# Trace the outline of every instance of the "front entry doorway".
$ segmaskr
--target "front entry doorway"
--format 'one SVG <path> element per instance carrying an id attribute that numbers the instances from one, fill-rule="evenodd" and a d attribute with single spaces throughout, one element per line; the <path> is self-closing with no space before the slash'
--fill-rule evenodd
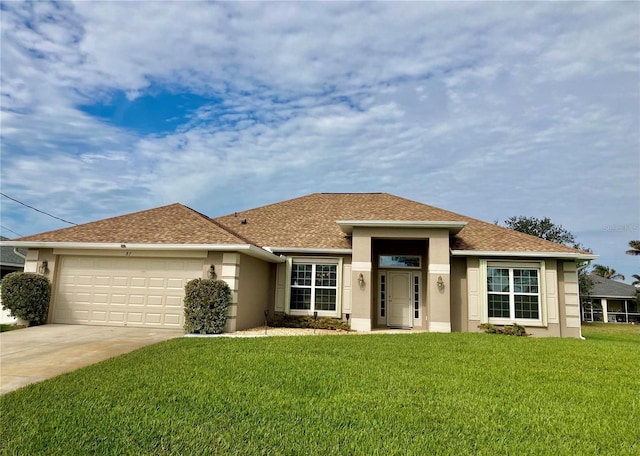
<path id="1" fill-rule="evenodd" d="M 389 286 L 388 293 L 388 307 L 387 326 L 394 327 L 413 327 L 412 301 L 411 283 L 412 281 L 412 273 L 404 271 L 390 271 L 387 273 Z"/>

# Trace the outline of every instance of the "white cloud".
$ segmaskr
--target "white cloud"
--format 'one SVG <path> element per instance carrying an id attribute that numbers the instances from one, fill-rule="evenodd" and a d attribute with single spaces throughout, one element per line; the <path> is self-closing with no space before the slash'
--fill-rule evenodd
<path id="1" fill-rule="evenodd" d="M 551 217 L 571 229 L 588 232 L 607 220 L 620 225 L 638 220 L 638 198 L 640 7 L 637 3 L 444 3 L 264 3 L 138 2 L 18 3 L 3 3 L 1 64 L 2 116 L 2 190 L 64 217 L 85 221 L 180 200 L 211 216 L 316 191 L 388 191 L 488 220 L 521 214 Z M 105 102 L 114 92 L 125 93 L 130 100 L 163 90 L 194 93 L 215 99 L 187 113 L 188 121 L 162 133 L 145 134 L 113 125 L 79 110 L 79 105 Z M 26 215 L 3 199 L 2 208 L 14 230 L 27 234 L 52 226 L 40 216 Z"/>

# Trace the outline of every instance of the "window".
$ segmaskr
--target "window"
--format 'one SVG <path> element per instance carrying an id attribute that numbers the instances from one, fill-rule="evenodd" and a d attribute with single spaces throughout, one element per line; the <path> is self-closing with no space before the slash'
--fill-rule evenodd
<path id="1" fill-rule="evenodd" d="M 419 275 L 415 274 L 413 278 L 413 290 L 414 318 L 419 320 L 420 316 L 420 279 Z"/>
<path id="2" fill-rule="evenodd" d="M 421 257 L 418 255 L 379 255 L 379 267 L 384 268 L 420 268 L 421 264 Z"/>
<path id="3" fill-rule="evenodd" d="M 541 322 L 541 299 L 539 269 L 522 267 L 487 266 L 487 286 L 488 314 L 489 320 L 498 323 L 505 323 L 520 320 Z"/>
<path id="4" fill-rule="evenodd" d="M 386 315 L 386 274 L 382 273 L 380 275 L 379 285 L 380 287 L 380 317 L 385 317 Z"/>
<path id="5" fill-rule="evenodd" d="M 293 262 L 291 266 L 290 299 L 290 310 L 294 312 L 299 311 L 306 313 L 315 312 L 336 314 L 338 307 L 338 263 L 330 264 Z"/>

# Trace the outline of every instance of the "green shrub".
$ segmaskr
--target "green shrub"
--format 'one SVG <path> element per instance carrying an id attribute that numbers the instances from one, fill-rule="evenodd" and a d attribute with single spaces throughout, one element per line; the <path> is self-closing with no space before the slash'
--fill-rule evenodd
<path id="1" fill-rule="evenodd" d="M 478 326 L 478 328 L 483 329 L 485 333 L 493 334 L 497 334 L 517 336 L 527 336 L 530 334 L 526 333 L 526 328 L 522 326 L 517 324 L 502 326 L 497 326 L 487 323 L 485 323 Z"/>
<path id="2" fill-rule="evenodd" d="M 38 325 L 44 322 L 47 316 L 51 292 L 51 284 L 47 277 L 34 273 L 14 272 L 5 276 L 0 283 L 2 304 L 3 309 L 10 311 L 11 316 L 19 318 L 26 321 L 31 326 Z"/>
<path id="3" fill-rule="evenodd" d="M 231 291 L 227 283 L 221 280 L 205 279 L 195 279 L 188 282 L 185 287 L 184 309 L 185 319 L 184 329 L 187 333 L 202 334 L 219 334 L 223 332 L 227 319 L 227 311 L 231 301 Z"/>
<path id="4" fill-rule="evenodd" d="M 345 321 L 337 318 L 320 317 L 316 320 L 311 316 L 294 316 L 281 313 L 276 313 L 269 322 L 269 326 L 274 327 L 305 328 L 311 328 L 335 330 L 350 330 L 349 324 Z"/>

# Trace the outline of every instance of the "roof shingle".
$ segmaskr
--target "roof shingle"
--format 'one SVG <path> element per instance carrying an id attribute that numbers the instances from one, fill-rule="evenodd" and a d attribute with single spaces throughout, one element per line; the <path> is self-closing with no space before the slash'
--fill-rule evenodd
<path id="1" fill-rule="evenodd" d="M 240 237 L 219 226 L 207 217 L 185 206 L 176 203 L 171 205 L 106 219 L 76 226 L 15 239 L 17 241 L 52 242 L 96 243 L 166 244 L 248 244 L 247 240 Z"/>
<path id="2" fill-rule="evenodd" d="M 587 253 L 509 229 L 386 193 L 316 193 L 305 196 L 217 218 L 214 220 L 263 246 L 306 248 L 351 248 L 350 240 L 342 231 L 336 221 L 345 220 L 459 221 L 468 223 L 455 237 L 451 248 L 458 250 L 521 252 L 546 252 Z"/>
<path id="3" fill-rule="evenodd" d="M 593 297 L 605 297 L 634 298 L 636 294 L 636 288 L 632 285 L 619 282 L 593 274 L 588 275 L 594 283 L 593 288 L 590 294 Z"/>
<path id="4" fill-rule="evenodd" d="M 464 222 L 468 223 L 452 240 L 452 250 L 507 252 L 587 253 L 476 219 L 385 193 L 316 193 L 305 196 L 212 219 L 179 203 L 54 231 L 14 239 L 23 242 L 124 243 L 147 244 L 207 244 L 211 245 L 252 244 L 259 246 L 305 248 L 328 248 L 351 249 L 351 240 L 336 222 L 340 220 L 381 221 Z"/>

